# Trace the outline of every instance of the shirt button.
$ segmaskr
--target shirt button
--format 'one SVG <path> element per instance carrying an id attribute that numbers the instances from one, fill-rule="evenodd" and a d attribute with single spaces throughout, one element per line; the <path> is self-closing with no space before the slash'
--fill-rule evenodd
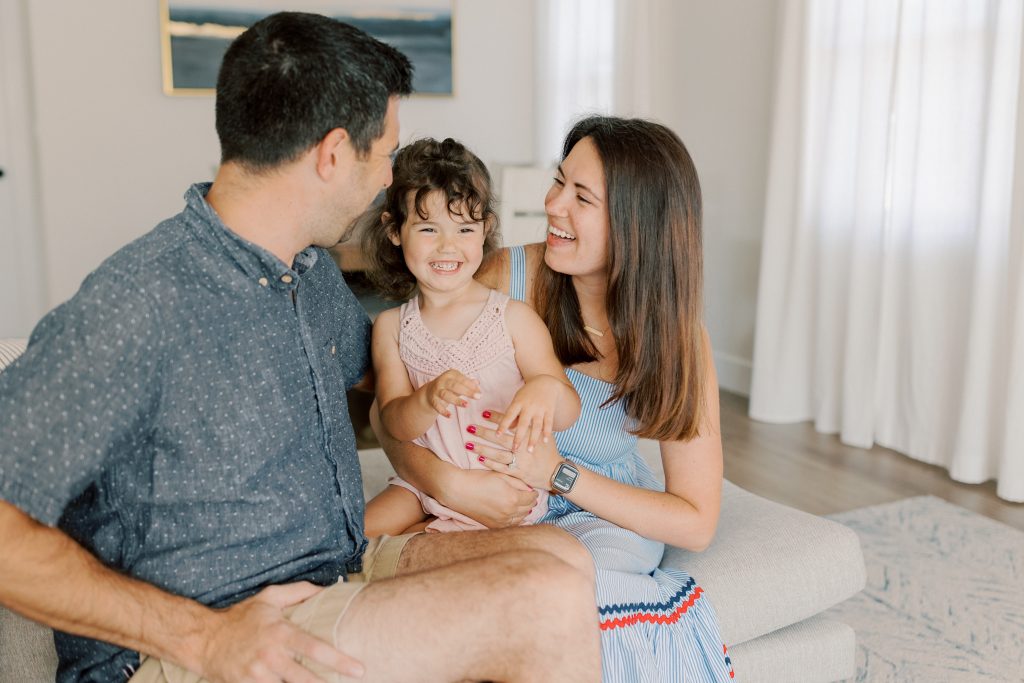
<path id="1" fill-rule="evenodd" d="M 264 287 L 268 286 L 268 279 L 265 277 L 261 277 L 258 281 L 259 284 Z"/>
<path id="2" fill-rule="evenodd" d="M 335 355 L 336 351 L 336 346 L 334 345 L 333 344 L 329 352 L 333 355 Z"/>
<path id="3" fill-rule="evenodd" d="M 287 284 L 291 283 L 293 279 L 290 275 L 286 274 L 282 276 L 281 277 L 281 281 Z"/>

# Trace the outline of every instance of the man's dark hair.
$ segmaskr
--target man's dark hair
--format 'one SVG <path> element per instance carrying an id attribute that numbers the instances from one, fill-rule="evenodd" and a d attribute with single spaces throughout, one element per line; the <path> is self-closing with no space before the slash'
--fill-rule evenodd
<path id="1" fill-rule="evenodd" d="M 264 170 L 295 159 L 323 139 L 334 128 L 346 129 L 358 154 L 368 154 L 373 141 L 382 135 L 389 96 L 411 94 L 412 65 L 404 54 L 353 26 L 321 15 L 283 11 L 263 18 L 235 39 L 226 52 L 218 76 L 216 100 L 216 127 L 221 145 L 221 162 L 237 162 L 254 171 Z"/>

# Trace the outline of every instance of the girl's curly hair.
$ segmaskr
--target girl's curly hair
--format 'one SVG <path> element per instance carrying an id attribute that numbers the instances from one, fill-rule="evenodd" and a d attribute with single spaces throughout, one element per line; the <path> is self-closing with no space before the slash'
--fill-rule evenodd
<path id="1" fill-rule="evenodd" d="M 411 143 L 399 150 L 393 162 L 393 181 L 381 200 L 377 201 L 360 220 L 363 252 L 369 262 L 368 279 L 389 300 L 407 300 L 416 290 L 416 280 L 406 265 L 401 248 L 391 243 L 391 236 L 399 233 L 412 209 L 423 219 L 428 218 L 424 205 L 427 197 L 434 191 L 444 192 L 450 213 L 468 221 L 483 222 L 485 237 L 483 252 L 485 257 L 499 245 L 498 223 L 490 176 L 484 163 L 461 143 L 450 138 L 440 141 L 430 138 L 424 138 Z"/>

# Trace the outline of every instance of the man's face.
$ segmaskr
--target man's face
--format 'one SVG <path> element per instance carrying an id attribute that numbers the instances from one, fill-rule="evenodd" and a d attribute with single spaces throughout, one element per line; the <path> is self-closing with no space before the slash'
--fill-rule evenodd
<path id="1" fill-rule="evenodd" d="M 361 213 L 367 208 L 380 191 L 387 188 L 392 183 L 392 158 L 398 147 L 399 137 L 398 97 L 390 97 L 386 111 L 384 130 L 381 136 L 373 142 L 368 154 L 358 159 L 355 171 L 354 195 L 362 199 Z"/>
<path id="2" fill-rule="evenodd" d="M 347 236 L 356 222 L 362 215 L 379 192 L 388 187 L 392 181 L 392 157 L 399 141 L 398 97 L 390 97 L 386 111 L 383 134 L 372 142 L 370 149 L 366 155 L 356 154 L 350 172 L 340 174 L 331 191 L 333 195 L 330 210 L 320 235 L 312 242 L 318 246 L 330 248 Z"/>

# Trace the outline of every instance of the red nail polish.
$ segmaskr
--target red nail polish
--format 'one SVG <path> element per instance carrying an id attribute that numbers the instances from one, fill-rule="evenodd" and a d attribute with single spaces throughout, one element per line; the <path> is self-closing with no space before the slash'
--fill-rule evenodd
<path id="1" fill-rule="evenodd" d="M 474 450 L 475 446 L 472 442 L 467 442 L 464 447 L 468 450 Z"/>
<path id="2" fill-rule="evenodd" d="M 476 434 L 477 430 L 475 426 L 470 424 L 467 428 L 467 432 L 468 432 L 472 434 Z"/>
<path id="3" fill-rule="evenodd" d="M 477 458 L 479 462 L 484 463 L 485 461 L 485 457 L 481 455 Z"/>
<path id="4" fill-rule="evenodd" d="M 492 412 L 484 410 L 486 411 L 483 411 L 482 415 L 485 419 L 489 419 L 491 417 L 491 413 Z"/>

